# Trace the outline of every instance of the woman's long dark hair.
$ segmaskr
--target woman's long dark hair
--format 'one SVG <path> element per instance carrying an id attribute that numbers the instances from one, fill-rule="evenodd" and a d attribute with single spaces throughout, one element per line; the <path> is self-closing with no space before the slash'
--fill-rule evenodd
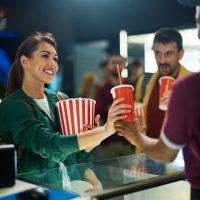
<path id="1" fill-rule="evenodd" d="M 29 58 L 32 56 L 33 52 L 34 52 L 38 49 L 38 45 L 42 42 L 44 42 L 48 43 L 54 47 L 56 49 L 57 49 L 56 42 L 54 36 L 50 33 L 44 33 L 36 32 L 28 37 L 22 42 L 17 51 L 14 62 L 12 64 L 9 74 L 7 87 L 6 92 L 6 96 L 7 96 L 13 91 L 17 89 L 21 89 L 22 88 L 23 74 L 24 76 L 23 68 L 21 62 L 21 56 L 23 56 L 23 55 Z"/>

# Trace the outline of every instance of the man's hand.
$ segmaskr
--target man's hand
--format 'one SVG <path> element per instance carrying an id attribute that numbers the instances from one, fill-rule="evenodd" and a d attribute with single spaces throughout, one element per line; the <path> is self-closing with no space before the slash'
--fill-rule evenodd
<path id="1" fill-rule="evenodd" d="M 134 123 L 130 122 L 120 121 L 115 122 L 115 128 L 117 132 L 118 135 L 121 136 L 125 137 L 131 144 L 136 145 L 136 141 L 138 137 L 139 137 L 141 133 L 144 133 L 144 129 L 142 119 L 142 117 L 138 116 L 137 117 Z"/>
<path id="2" fill-rule="evenodd" d="M 116 122 L 115 123 L 115 128 L 116 130 L 118 135 L 121 136 L 125 137 L 131 144 L 135 145 L 135 137 L 134 132 L 136 131 L 135 124 L 130 122 L 118 121 Z"/>
<path id="3" fill-rule="evenodd" d="M 171 90 L 167 90 L 169 91 L 166 91 L 163 95 L 160 100 L 163 104 L 167 104 L 168 105 L 171 95 L 172 91 Z"/>

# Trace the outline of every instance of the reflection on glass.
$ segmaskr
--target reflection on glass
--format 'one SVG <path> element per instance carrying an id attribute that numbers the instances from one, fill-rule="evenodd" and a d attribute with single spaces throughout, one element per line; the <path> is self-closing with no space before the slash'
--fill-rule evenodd
<path id="1" fill-rule="evenodd" d="M 77 193 L 81 195 L 89 195 L 94 194 L 97 192 L 104 191 L 110 189 L 115 188 L 122 185 L 130 183 L 137 183 L 142 182 L 146 180 L 152 179 L 152 180 L 156 177 L 162 177 L 166 178 L 166 175 L 172 175 L 177 172 L 182 172 L 184 169 L 184 163 L 180 164 L 182 159 L 181 154 L 172 164 L 167 164 L 161 163 L 154 161 L 149 158 L 144 154 L 135 154 L 137 155 L 132 155 L 101 161 L 90 163 L 85 163 L 77 165 L 67 166 L 68 167 L 62 166 L 59 168 L 42 171 L 38 172 L 21 174 L 18 175 L 18 178 L 24 179 L 31 182 L 47 187 L 67 191 L 71 191 Z"/>

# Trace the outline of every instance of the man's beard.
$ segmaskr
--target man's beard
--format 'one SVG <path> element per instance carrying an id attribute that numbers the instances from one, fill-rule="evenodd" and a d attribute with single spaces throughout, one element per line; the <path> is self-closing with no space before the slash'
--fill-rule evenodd
<path id="1" fill-rule="evenodd" d="M 166 63 L 163 63 L 158 65 L 159 71 L 162 76 L 166 76 L 171 74 L 172 69 L 171 65 Z"/>

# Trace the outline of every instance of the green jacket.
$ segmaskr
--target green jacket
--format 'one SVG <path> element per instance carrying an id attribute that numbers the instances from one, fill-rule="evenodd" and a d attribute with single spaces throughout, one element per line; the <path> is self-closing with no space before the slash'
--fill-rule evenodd
<path id="1" fill-rule="evenodd" d="M 23 152 L 18 163 L 18 173 L 30 172 L 58 167 L 60 162 L 64 162 L 65 165 L 69 165 L 76 164 L 79 159 L 86 157 L 87 153 L 84 151 L 80 151 L 78 144 L 76 135 L 70 135 L 64 136 L 60 131 L 60 125 L 55 104 L 58 100 L 55 93 L 45 88 L 45 93 L 47 97 L 49 103 L 50 109 L 55 119 L 54 122 L 50 119 L 46 113 L 42 110 L 40 108 L 34 100 L 25 94 L 22 90 L 18 89 L 13 92 L 3 100 L 0 104 L 0 136 L 4 143 L 11 143 L 16 145 L 16 147 L 20 146 L 23 147 Z M 23 102 L 19 100 L 22 99 L 29 103 L 32 108 L 32 112 Z"/>

